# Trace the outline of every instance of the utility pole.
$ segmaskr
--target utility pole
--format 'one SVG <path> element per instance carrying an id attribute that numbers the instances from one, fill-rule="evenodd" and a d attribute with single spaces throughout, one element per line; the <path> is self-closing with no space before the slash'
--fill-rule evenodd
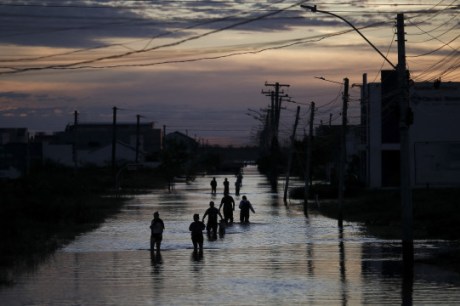
<path id="1" fill-rule="evenodd" d="M 274 95 L 272 99 L 273 119 L 273 123 L 272 121 L 274 135 L 272 136 L 276 138 L 277 141 L 278 137 L 279 123 L 280 118 L 281 106 L 281 98 L 280 94 L 283 93 L 279 90 L 283 87 L 290 87 L 290 85 L 288 84 L 281 84 L 277 82 L 273 84 L 267 83 L 265 83 L 265 86 L 269 86 L 274 87 L 274 91 L 272 91 Z"/>
<path id="2" fill-rule="evenodd" d="M 309 131 L 309 135 L 307 145 L 306 167 L 305 171 L 305 175 L 304 198 L 304 213 L 307 213 L 308 201 L 309 196 L 309 192 L 311 173 L 312 158 L 313 140 L 313 131 L 315 111 L 315 102 L 311 102 L 310 113 Z"/>
<path id="3" fill-rule="evenodd" d="M 136 120 L 137 118 L 136 125 L 136 151 L 135 162 L 138 163 L 139 161 L 139 155 L 140 137 L 140 117 L 142 117 L 138 114 L 137 116 L 136 114 Z"/>
<path id="4" fill-rule="evenodd" d="M 284 197 L 284 201 L 286 204 L 287 200 L 287 195 L 288 191 L 290 174 L 292 163 L 292 157 L 294 149 L 295 143 L 295 136 L 298 123 L 299 116 L 300 110 L 300 106 L 297 106 L 297 108 L 295 120 L 293 130 L 291 137 L 291 145 L 288 157 L 288 161 L 286 177 L 285 182 Z"/>
<path id="5" fill-rule="evenodd" d="M 402 211 L 402 222 L 403 226 L 402 230 L 403 262 L 412 268 L 414 251 L 413 247 L 412 222 L 413 218 L 412 205 L 412 195 L 410 173 L 410 152 L 409 127 L 412 123 L 412 112 L 409 105 L 408 82 L 409 75 L 406 69 L 405 39 L 404 24 L 404 14 L 400 13 L 397 17 L 398 60 L 397 70 L 398 72 L 398 81 L 400 89 L 400 176 L 400 180 Z"/>
<path id="6" fill-rule="evenodd" d="M 78 140 L 78 111 L 75 110 L 74 113 L 74 127 L 73 134 L 74 140 L 73 151 L 73 155 L 74 169 L 76 173 L 78 166 L 78 152 L 77 148 Z"/>
<path id="7" fill-rule="evenodd" d="M 341 229 L 343 226 L 343 196 L 345 185 L 345 178 L 346 152 L 346 145 L 347 123 L 347 112 L 349 96 L 348 92 L 349 88 L 349 82 L 348 78 L 344 78 L 343 108 L 342 113 L 341 141 L 340 155 L 339 166 L 339 172 L 338 195 L 338 225 Z"/>
<path id="8" fill-rule="evenodd" d="M 116 168 L 116 147 L 117 129 L 117 107 L 113 107 L 113 116 L 112 135 L 112 169 L 115 170 Z"/>

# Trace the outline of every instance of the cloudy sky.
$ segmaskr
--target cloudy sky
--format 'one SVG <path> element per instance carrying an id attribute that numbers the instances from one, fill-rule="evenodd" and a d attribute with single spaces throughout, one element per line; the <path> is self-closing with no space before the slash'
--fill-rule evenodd
<path id="1" fill-rule="evenodd" d="M 395 21 L 397 13 L 405 14 L 407 62 L 413 81 L 460 81 L 459 27 L 460 0 L 349 0 L 300 1 L 288 0 L 122 0 L 0 0 L 0 127 L 27 127 L 32 131 L 59 131 L 72 122 L 74 111 L 79 111 L 80 122 L 112 122 L 112 107 L 118 107 L 118 122 L 135 122 L 138 113 L 144 122 L 155 122 L 157 127 L 166 126 L 167 133 L 178 130 L 209 144 L 244 145 L 252 143 L 262 121 L 257 119 L 269 105 L 270 99 L 263 92 L 274 88 L 264 85 L 278 82 L 287 86 L 282 89 L 294 102 L 284 102 L 282 111 L 281 136 L 286 138 L 291 132 L 297 105 L 302 106 L 298 135 L 302 136 L 308 125 L 309 103 L 315 101 L 317 108 L 315 125 L 328 122 L 331 115 L 334 123 L 340 123 L 342 81 L 346 76 L 355 85 L 362 83 L 362 74 L 367 73 L 369 82 L 378 82 L 380 69 L 392 69 L 389 64 L 343 21 L 322 13 L 313 13 L 301 8 L 299 3 L 316 4 L 318 8 L 341 16 L 353 24 L 393 63 L 397 64 L 397 48 Z M 359 85 L 351 88 L 349 123 L 359 122 Z"/>

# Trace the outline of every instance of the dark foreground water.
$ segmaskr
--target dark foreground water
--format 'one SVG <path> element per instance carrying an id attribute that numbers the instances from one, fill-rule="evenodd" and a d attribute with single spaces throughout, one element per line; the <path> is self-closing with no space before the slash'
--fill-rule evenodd
<path id="1" fill-rule="evenodd" d="M 194 213 L 203 214 L 211 199 L 220 204 L 223 176 L 216 176 L 219 183 L 217 197 L 210 194 L 210 177 L 201 177 L 189 185 L 178 183 L 174 192 L 170 194 L 162 190 L 155 190 L 148 194 L 137 196 L 126 205 L 123 211 L 94 231 L 83 235 L 51 257 L 34 272 L 16 277 L 14 286 L 0 289 L 0 305 L 238 305 L 351 305 L 374 304 L 455 305 L 460 303 L 460 275 L 431 266 L 416 263 L 414 277 L 403 280 L 401 273 L 400 242 L 391 240 L 383 240 L 367 235 L 359 225 L 346 222 L 342 233 L 338 230 L 336 221 L 311 212 L 305 218 L 302 205 L 292 202 L 287 206 L 283 203 L 281 185 L 279 195 L 271 192 L 266 180 L 253 167 L 244 168 L 242 195 L 247 195 L 257 212 L 251 216 L 251 225 L 235 224 L 228 228 L 225 237 L 214 240 L 205 239 L 203 256 L 194 256 L 188 228 Z M 152 254 L 149 249 L 149 226 L 153 211 L 159 211 L 166 227 L 161 255 Z M 415 246 L 416 258 L 421 258 L 448 243 L 441 241 L 417 241 Z M 238 221 L 239 212 L 237 208 L 234 215 Z M 228 176 L 232 184 L 236 178 Z"/>

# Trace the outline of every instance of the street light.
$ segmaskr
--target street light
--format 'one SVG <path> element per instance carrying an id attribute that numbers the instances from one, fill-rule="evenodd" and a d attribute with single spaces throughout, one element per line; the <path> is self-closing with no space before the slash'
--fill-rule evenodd
<path id="1" fill-rule="evenodd" d="M 412 119 L 412 112 L 410 108 L 408 94 L 408 74 L 406 70 L 405 49 L 404 16 L 402 13 L 397 14 L 398 57 L 398 65 L 396 66 L 389 61 L 354 25 L 342 17 L 333 13 L 326 11 L 318 10 L 316 6 L 300 5 L 302 8 L 307 9 L 313 12 L 318 12 L 330 15 L 340 19 L 345 22 L 350 26 L 387 62 L 398 72 L 398 83 L 400 91 L 400 149 L 400 167 L 402 216 L 403 229 L 402 233 L 403 261 L 408 264 L 403 268 L 407 269 L 405 275 L 413 273 L 413 259 L 414 255 L 412 225 L 413 220 L 411 187 L 410 176 L 410 152 L 409 129 Z"/>
<path id="2" fill-rule="evenodd" d="M 350 26 L 368 43 L 375 51 L 379 53 L 381 57 L 395 69 L 396 69 L 396 66 L 374 45 L 373 45 L 371 41 L 370 41 L 351 23 L 344 18 L 331 12 L 320 10 L 318 10 L 316 5 L 312 6 L 301 4 L 303 5 L 300 5 L 302 8 L 310 10 L 312 12 L 318 12 L 330 15 L 340 19 L 346 23 Z"/>

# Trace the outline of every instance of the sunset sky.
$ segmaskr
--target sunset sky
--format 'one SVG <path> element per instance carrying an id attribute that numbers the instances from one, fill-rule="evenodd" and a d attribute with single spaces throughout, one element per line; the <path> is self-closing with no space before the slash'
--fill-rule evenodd
<path id="1" fill-rule="evenodd" d="M 78 110 L 81 122 L 112 122 L 112 107 L 119 107 L 118 122 L 135 122 L 138 113 L 144 122 L 154 122 L 157 127 L 166 126 L 167 132 L 180 131 L 211 144 L 251 145 L 261 122 L 246 114 L 262 113 L 271 100 L 261 92 L 271 89 L 265 83 L 290 84 L 283 91 L 298 103 L 283 103 L 281 136 L 287 138 L 291 132 L 297 105 L 301 106 L 299 137 L 303 135 L 308 123 L 309 103 L 315 101 L 317 108 L 316 125 L 328 121 L 331 113 L 335 124 L 340 123 L 342 81 L 347 76 L 352 84 L 362 83 L 362 73 L 368 73 L 368 82 L 379 82 L 379 70 L 392 67 L 342 20 L 320 13 L 313 13 L 301 8 L 299 4 L 317 5 L 318 9 L 332 12 L 345 18 L 357 27 L 392 63 L 397 64 L 397 48 L 395 21 L 397 13 L 405 12 L 407 64 L 413 81 L 460 81 L 459 26 L 460 1 L 440 0 L 297 1 L 261 0 L 126 0 L 122 1 L 50 0 L 0 0 L 0 127 L 26 127 L 33 131 L 60 131 L 73 121 L 73 112 Z M 359 122 L 359 86 L 351 88 L 349 122 Z"/>

